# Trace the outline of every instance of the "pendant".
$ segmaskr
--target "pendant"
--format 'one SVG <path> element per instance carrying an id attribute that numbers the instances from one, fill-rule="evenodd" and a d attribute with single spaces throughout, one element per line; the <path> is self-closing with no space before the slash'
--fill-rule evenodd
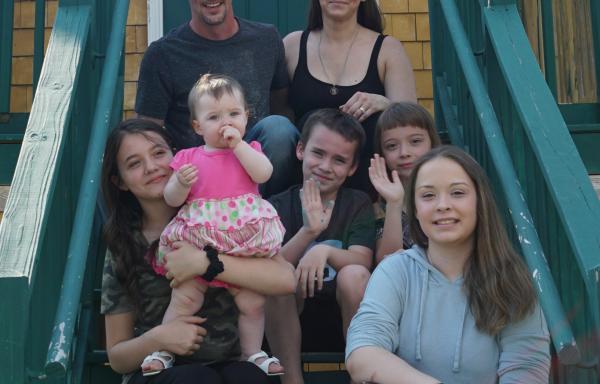
<path id="1" fill-rule="evenodd" d="M 332 96 L 336 96 L 338 94 L 338 90 L 336 86 L 334 85 L 332 85 L 329 91 Z"/>

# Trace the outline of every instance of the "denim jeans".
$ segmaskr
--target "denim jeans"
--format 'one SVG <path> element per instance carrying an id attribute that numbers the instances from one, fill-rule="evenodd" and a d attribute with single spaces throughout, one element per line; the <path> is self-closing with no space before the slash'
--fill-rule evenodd
<path id="1" fill-rule="evenodd" d="M 293 185 L 298 184 L 301 179 L 300 163 L 296 156 L 295 151 L 299 136 L 299 130 L 285 117 L 277 115 L 272 115 L 264 118 L 256 123 L 252 128 L 248 130 L 244 138 L 246 142 L 257 141 L 261 144 L 263 151 L 273 165 L 273 173 L 271 177 L 267 182 L 260 185 L 259 189 L 262 196 L 266 198 L 278 193 L 284 191 Z"/>

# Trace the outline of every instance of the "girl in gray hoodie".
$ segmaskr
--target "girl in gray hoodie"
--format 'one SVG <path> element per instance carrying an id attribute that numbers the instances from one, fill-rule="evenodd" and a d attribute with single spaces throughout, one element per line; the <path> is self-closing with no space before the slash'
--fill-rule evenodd
<path id="1" fill-rule="evenodd" d="M 387 258 L 377 267 L 370 280 L 363 301 L 348 330 L 346 353 L 346 363 L 353 380 L 400 384 L 405 383 L 548 383 L 550 362 L 548 331 L 524 263 L 512 247 L 499 216 L 487 178 L 482 168 L 465 152 L 453 146 L 442 146 L 431 151 L 417 162 L 409 180 L 407 195 L 407 212 L 410 233 L 415 245 L 410 249 Z"/>

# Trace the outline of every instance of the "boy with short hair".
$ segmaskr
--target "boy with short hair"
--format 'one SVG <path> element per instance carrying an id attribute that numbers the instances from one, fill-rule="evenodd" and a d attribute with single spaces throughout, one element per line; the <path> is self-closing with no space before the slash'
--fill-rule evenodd
<path id="1" fill-rule="evenodd" d="M 272 351 L 280 357 L 287 371 L 281 383 L 303 383 L 300 364 L 301 330 L 298 316 L 305 299 L 324 294 L 335 297 L 340 307 L 344 335 L 351 319 L 358 308 L 369 278 L 375 240 L 374 216 L 370 199 L 365 192 L 342 187 L 346 179 L 356 171 L 365 137 L 364 129 L 356 119 L 336 109 L 322 109 L 313 113 L 306 121 L 296 151 L 297 157 L 302 161 L 303 183 L 273 197 L 269 200 L 277 210 L 286 231 L 281 254 L 295 266 L 298 279 L 298 305 L 293 295 L 268 298 L 266 309 L 267 335 Z"/>

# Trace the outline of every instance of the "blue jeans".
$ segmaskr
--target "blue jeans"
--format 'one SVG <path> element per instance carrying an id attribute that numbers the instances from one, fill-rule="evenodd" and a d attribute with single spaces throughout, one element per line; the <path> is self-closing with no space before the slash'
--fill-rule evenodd
<path id="1" fill-rule="evenodd" d="M 257 141 L 261 144 L 263 151 L 273 165 L 273 173 L 269 181 L 260 185 L 259 189 L 262 196 L 266 198 L 283 191 L 293 185 L 298 184 L 301 179 L 299 161 L 296 156 L 295 151 L 297 143 L 299 139 L 299 131 L 287 118 L 279 115 L 272 115 L 264 118 L 256 123 L 252 128 L 248 130 L 244 138 L 246 142 Z"/>

